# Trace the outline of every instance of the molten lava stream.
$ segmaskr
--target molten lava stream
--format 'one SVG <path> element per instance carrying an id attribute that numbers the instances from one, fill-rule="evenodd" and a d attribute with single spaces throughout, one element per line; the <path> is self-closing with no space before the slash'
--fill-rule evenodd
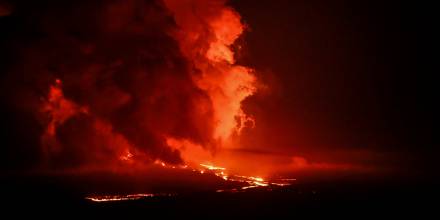
<path id="1" fill-rule="evenodd" d="M 269 181 L 264 179 L 260 177 L 229 174 L 227 173 L 226 168 L 213 165 L 205 164 L 200 164 L 196 167 L 191 167 L 187 165 L 180 166 L 168 165 L 165 163 L 160 161 L 156 161 L 155 164 L 162 167 L 169 169 L 190 169 L 194 172 L 198 173 L 201 175 L 208 174 L 212 174 L 221 178 L 225 181 L 230 182 L 235 182 L 244 184 L 246 185 L 237 188 L 221 189 L 214 190 L 218 193 L 228 192 L 232 193 L 245 192 L 250 189 L 257 188 L 267 189 L 271 189 L 275 187 L 281 187 L 290 186 L 295 179 L 276 179 Z M 85 197 L 85 199 L 94 202 L 114 202 L 119 201 L 140 200 L 157 197 L 169 197 L 179 195 L 176 193 L 139 193 L 135 194 L 130 194 L 108 195 L 92 195 Z"/>

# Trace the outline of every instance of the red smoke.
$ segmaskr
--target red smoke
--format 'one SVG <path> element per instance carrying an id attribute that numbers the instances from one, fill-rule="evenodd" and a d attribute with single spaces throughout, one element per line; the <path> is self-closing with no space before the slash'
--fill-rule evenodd
<path id="1" fill-rule="evenodd" d="M 46 128 L 42 138 L 43 149 L 46 156 L 57 151 L 61 150 L 59 144 L 57 140 L 57 128 L 68 120 L 76 115 L 83 113 L 87 113 L 87 109 L 79 106 L 70 100 L 65 98 L 62 89 L 61 82 L 58 78 L 56 81 L 55 79 L 55 84 L 50 86 L 48 96 L 42 103 L 42 113 L 48 115 L 47 119 L 44 123 L 46 124 Z"/>
<path id="2" fill-rule="evenodd" d="M 38 83 L 38 87 L 48 86 L 47 95 L 42 95 L 36 112 L 45 128 L 41 136 L 45 163 L 59 167 L 104 166 L 131 163 L 139 164 L 161 161 L 171 164 L 193 162 L 197 163 L 209 160 L 217 149 L 229 145 L 245 126 L 253 126 L 255 121 L 240 108 L 242 101 L 256 92 L 256 79 L 250 68 L 235 64 L 233 44 L 244 30 L 239 14 L 222 1 L 167 1 L 162 2 L 136 0 L 124 1 L 80 5 L 57 21 L 51 19 L 56 13 L 41 15 L 41 28 L 48 37 L 32 47 L 25 48 L 23 64 L 33 69 L 33 74 L 43 76 L 48 79 Z M 39 63 L 35 62 L 36 54 L 40 54 Z M 76 17 L 81 12 L 83 19 Z"/>
<path id="3" fill-rule="evenodd" d="M 82 2 L 73 1 L 59 2 L 50 2 L 50 6 L 36 3 L 25 3 L 14 5 L 4 16 L 16 15 L 23 21 L 27 38 L 12 41 L 10 47 L 15 56 L 4 81 L 7 98 L 14 107 L 13 111 L 29 116 L 25 122 L 37 128 L 23 134 L 26 148 L 34 145 L 40 154 L 39 163 L 50 169 L 90 168 L 116 168 L 126 170 L 154 163 L 174 168 L 178 164 L 197 165 L 201 163 L 223 167 L 232 173 L 265 176 L 275 170 L 324 169 L 344 169 L 350 166 L 311 162 L 293 157 L 292 151 L 275 152 L 273 141 L 278 135 L 293 132 L 289 129 L 278 131 L 266 123 L 264 132 L 248 133 L 245 137 L 268 147 L 262 150 L 250 144 L 239 144 L 245 142 L 241 135 L 244 128 L 258 127 L 260 121 L 244 110 L 243 101 L 257 93 L 262 84 L 251 67 L 240 65 L 240 59 L 235 55 L 241 48 L 237 41 L 246 29 L 239 14 L 223 0 L 114 0 Z"/>
<path id="4" fill-rule="evenodd" d="M 252 73 L 252 69 L 235 64 L 234 52 L 231 47 L 234 42 L 242 33 L 244 29 L 243 24 L 241 23 L 239 14 L 230 7 L 226 7 L 224 1 L 201 1 L 197 0 L 181 1 L 166 0 L 165 4 L 170 9 L 179 28 L 174 34 L 179 43 L 180 48 L 184 56 L 196 67 L 192 70 L 192 78 L 197 87 L 206 93 L 210 100 L 210 106 L 213 112 L 213 123 L 214 129 L 211 135 L 213 141 L 221 146 L 230 144 L 231 135 L 239 133 L 243 127 L 254 123 L 253 119 L 245 114 L 241 107 L 241 102 L 246 98 L 256 92 L 256 78 Z M 172 141 L 172 146 L 178 147 L 193 148 L 196 146 L 187 140 L 181 140 L 179 144 L 175 137 L 169 137 Z"/>

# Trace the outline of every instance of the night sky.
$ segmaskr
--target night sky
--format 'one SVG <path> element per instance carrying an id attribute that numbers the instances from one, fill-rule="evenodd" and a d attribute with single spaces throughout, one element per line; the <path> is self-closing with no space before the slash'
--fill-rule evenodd
<path id="1" fill-rule="evenodd" d="M 436 28 L 433 7 L 420 3 L 416 5 L 400 2 L 364 1 L 265 1 L 236 0 L 228 3 L 238 11 L 247 27 L 245 34 L 238 40 L 241 47 L 237 56 L 238 63 L 254 67 L 262 84 L 261 89 L 256 95 L 244 101 L 244 110 L 256 118 L 256 126 L 252 129 L 245 129 L 242 135 L 240 150 L 277 154 L 298 155 L 314 161 L 361 164 L 379 167 L 399 167 L 414 172 L 435 170 L 435 161 L 439 152 L 435 118 L 438 112 L 434 107 L 439 98 L 436 93 L 434 76 L 438 71 L 429 64 L 433 61 L 433 32 Z M 16 95 L 10 84 L 11 70 L 22 64 L 20 50 L 31 47 L 43 37 L 38 18 L 44 10 L 54 19 L 64 10 L 75 9 L 75 1 L 53 4 L 50 0 L 39 3 L 23 1 L 0 1 L 0 51 L 2 139 L 1 168 L 7 171 L 19 169 L 24 170 L 37 166 L 40 160 L 38 147 L 29 147 L 38 145 L 42 129 L 37 120 L 21 106 L 17 107 L 17 97 L 25 97 L 30 94 Z M 87 19 L 79 18 L 79 24 L 87 23 Z M 72 33 L 82 37 L 90 37 L 83 33 Z M 26 78 L 31 73 L 24 73 L 18 77 Z"/>
<path id="2" fill-rule="evenodd" d="M 317 158 L 330 158 L 344 160 L 363 160 L 356 157 L 356 152 L 375 154 L 367 163 L 390 164 L 405 167 L 432 168 L 438 145 L 438 135 L 434 133 L 436 112 L 434 108 L 437 99 L 434 76 L 436 69 L 432 67 L 434 15 L 429 9 L 429 5 L 375 1 L 233 1 L 234 5 L 249 25 L 251 31 L 246 34 L 246 47 L 249 52 L 243 55 L 245 61 L 255 66 L 268 86 L 267 92 L 250 99 L 248 108 L 257 114 L 259 126 L 249 136 L 247 146 L 257 146 L 262 149 L 277 151 L 299 152 Z M 257 140 L 255 133 L 260 137 L 264 137 L 264 141 Z"/>

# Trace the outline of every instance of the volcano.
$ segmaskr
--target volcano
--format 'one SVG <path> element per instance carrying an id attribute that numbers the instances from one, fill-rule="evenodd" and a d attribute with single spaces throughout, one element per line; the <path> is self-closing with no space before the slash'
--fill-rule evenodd
<path id="1" fill-rule="evenodd" d="M 110 218 L 117 212 L 137 216 L 154 215 L 179 218 L 188 216 L 232 218 L 261 216 L 273 218 L 334 212 L 342 214 L 349 210 L 355 213 L 412 210 L 420 205 L 429 209 L 430 204 L 414 204 L 414 201 L 427 201 L 436 185 L 436 156 L 439 150 L 435 131 L 435 87 L 428 62 L 430 58 L 433 14 L 425 7 L 400 3 L 338 1 L 334 2 L 221 0 L 139 0 L 53 1 L 0 0 L 0 96 L 2 124 L 0 171 L 1 193 L 8 208 L 90 212 Z"/>

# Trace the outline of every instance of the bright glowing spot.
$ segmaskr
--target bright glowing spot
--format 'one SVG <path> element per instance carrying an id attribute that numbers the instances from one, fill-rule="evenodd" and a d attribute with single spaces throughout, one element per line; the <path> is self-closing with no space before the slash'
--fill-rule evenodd
<path id="1" fill-rule="evenodd" d="M 133 157 L 133 153 L 132 155 L 127 149 L 127 153 L 126 154 L 121 156 L 120 159 L 124 161 L 128 161 Z"/>
<path id="2" fill-rule="evenodd" d="M 213 165 L 200 164 L 200 166 L 204 167 L 210 170 L 224 170 L 226 169 L 222 167 L 212 166 Z"/>
<path id="3" fill-rule="evenodd" d="M 172 196 L 175 194 L 166 194 L 160 193 L 162 194 L 138 194 L 118 195 L 105 195 L 89 196 L 84 199 L 95 202 L 112 202 L 119 201 L 136 200 L 143 199 L 151 197 L 159 197 Z"/>

